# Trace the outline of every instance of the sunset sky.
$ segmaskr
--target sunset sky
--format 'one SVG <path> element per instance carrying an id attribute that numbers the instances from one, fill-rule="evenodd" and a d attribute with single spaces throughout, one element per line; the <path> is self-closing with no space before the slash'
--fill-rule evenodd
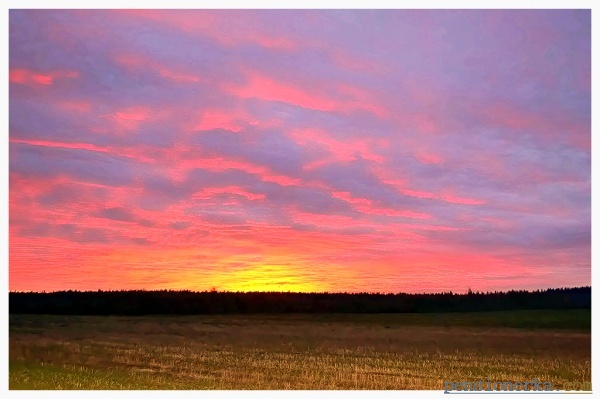
<path id="1" fill-rule="evenodd" d="M 172 289 L 248 291 L 420 292 L 527 289 L 591 285 L 591 23 L 589 10 L 474 11 L 398 10 L 77 10 L 11 10 L 9 16 L 9 289 L 15 291 L 125 289 Z"/>

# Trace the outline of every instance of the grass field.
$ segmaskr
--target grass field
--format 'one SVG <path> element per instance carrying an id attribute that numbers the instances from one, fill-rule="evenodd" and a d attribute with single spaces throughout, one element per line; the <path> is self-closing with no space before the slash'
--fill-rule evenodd
<path id="1" fill-rule="evenodd" d="M 591 383 L 591 342 L 589 309 L 564 311 L 527 311 L 441 314 L 315 315 L 249 315 L 117 317 L 10 315 L 9 389 L 436 389 L 444 389 L 444 381 L 476 381 L 481 380 L 526 382 L 535 378 L 553 383 L 554 388 L 562 388 L 567 383 Z"/>

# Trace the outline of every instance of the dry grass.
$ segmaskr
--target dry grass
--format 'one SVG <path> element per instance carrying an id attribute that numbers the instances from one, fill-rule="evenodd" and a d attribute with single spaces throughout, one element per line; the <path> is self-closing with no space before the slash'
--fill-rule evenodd
<path id="1" fill-rule="evenodd" d="M 354 315 L 330 317 L 302 315 L 260 316 L 119 317 L 79 317 L 10 315 L 10 389 L 45 389 L 443 389 L 443 381 L 474 381 L 488 378 L 498 381 L 529 381 L 535 378 L 552 383 L 556 389 L 568 382 L 591 382 L 591 340 L 589 330 L 518 329 L 504 328 L 415 325 L 396 322 L 401 315 L 364 316 Z"/>

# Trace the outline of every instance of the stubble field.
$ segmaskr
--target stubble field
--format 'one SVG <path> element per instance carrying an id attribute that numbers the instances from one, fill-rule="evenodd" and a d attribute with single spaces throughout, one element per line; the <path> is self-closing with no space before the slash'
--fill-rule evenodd
<path id="1" fill-rule="evenodd" d="M 444 381 L 475 381 L 482 380 L 524 382 L 536 379 L 551 382 L 554 388 L 563 388 L 573 384 L 589 384 L 591 380 L 590 310 L 530 311 L 429 314 L 240 315 L 123 317 L 97 316 L 10 315 L 9 338 L 9 389 L 376 389 L 444 389 Z"/>

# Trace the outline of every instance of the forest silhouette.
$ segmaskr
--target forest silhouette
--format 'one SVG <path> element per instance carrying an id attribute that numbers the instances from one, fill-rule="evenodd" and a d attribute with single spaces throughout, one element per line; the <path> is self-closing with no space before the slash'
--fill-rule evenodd
<path id="1" fill-rule="evenodd" d="M 572 288 L 555 288 L 534 291 L 516 290 L 505 292 L 469 292 L 465 294 L 447 292 L 431 294 L 386 293 L 309 293 L 277 292 L 218 292 L 214 290 L 201 292 L 168 290 L 75 291 L 41 292 L 9 292 L 9 314 L 105 315 L 154 315 L 281 313 L 418 313 L 495 311 L 537 309 L 591 309 L 591 286 Z"/>

